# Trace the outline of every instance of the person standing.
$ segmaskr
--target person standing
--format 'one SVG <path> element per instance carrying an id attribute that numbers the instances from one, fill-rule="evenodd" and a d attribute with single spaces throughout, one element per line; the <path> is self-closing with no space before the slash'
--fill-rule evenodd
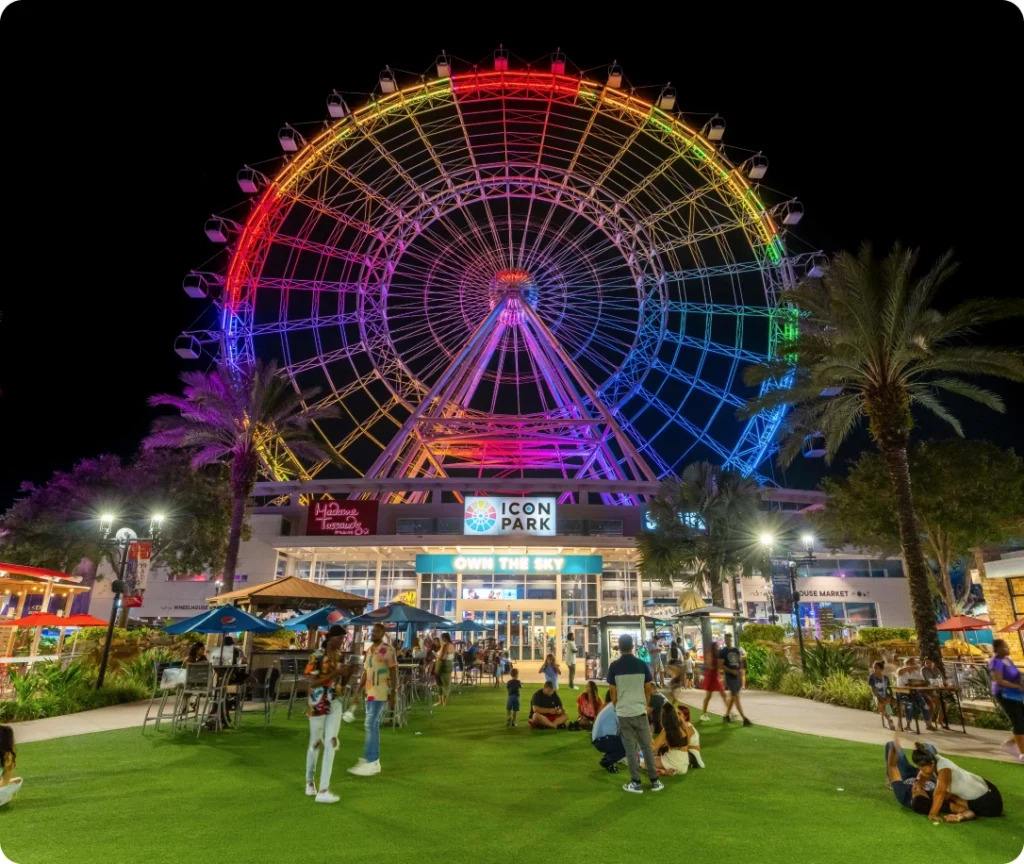
<path id="1" fill-rule="evenodd" d="M 563 647 L 563 656 L 568 668 L 569 687 L 573 690 L 578 690 L 574 683 L 576 667 L 576 662 L 578 654 L 577 647 L 574 637 L 574 631 L 570 630 L 567 635 L 566 641 Z"/>
<path id="2" fill-rule="evenodd" d="M 742 688 L 743 663 L 740 649 L 732 645 L 732 634 L 725 634 L 725 645 L 718 654 L 719 673 L 723 676 L 727 693 L 725 722 L 731 722 L 731 710 L 735 707 L 743 721 L 745 727 L 753 725 L 743 712 L 740 700 L 740 692 Z"/>
<path id="3" fill-rule="evenodd" d="M 341 799 L 330 791 L 329 787 L 338 740 L 338 731 L 341 719 L 343 702 L 342 697 L 347 669 L 342 663 L 341 650 L 346 631 L 338 624 L 329 629 L 323 650 L 311 653 L 305 669 L 305 675 L 309 678 L 308 707 L 307 713 L 310 730 L 310 739 L 307 751 L 306 770 L 306 796 L 315 796 L 316 803 L 333 804 Z M 320 785 L 315 784 L 317 760 L 321 753 Z"/>
<path id="4" fill-rule="evenodd" d="M 722 696 L 723 700 L 726 704 L 726 717 L 729 712 L 729 705 L 719 673 L 718 655 L 719 651 L 717 642 L 712 642 L 709 650 L 705 650 L 704 663 L 704 675 L 700 689 L 705 690 L 705 694 L 700 721 L 705 722 L 711 719 L 707 713 L 713 692 L 719 692 Z"/>
<path id="5" fill-rule="evenodd" d="M 558 691 L 559 678 L 561 670 L 555 659 L 554 654 L 548 653 L 542 666 L 538 673 L 543 675 L 546 682 L 550 684 L 555 691 Z"/>
<path id="6" fill-rule="evenodd" d="M 988 666 L 991 678 L 991 694 L 1010 719 L 1013 737 L 1018 749 L 1018 759 L 1024 763 L 1024 684 L 1020 671 L 1009 657 L 1009 646 L 1004 639 L 993 640 L 994 657 L 989 660 Z"/>
<path id="7" fill-rule="evenodd" d="M 380 724 L 386 707 L 394 709 L 397 690 L 397 663 L 393 647 L 384 641 L 385 631 L 383 624 L 377 622 L 373 627 L 370 646 L 365 659 L 362 685 L 366 694 L 365 738 L 364 753 L 354 766 L 348 769 L 349 773 L 358 776 L 371 776 L 381 772 L 379 757 Z"/>
<path id="8" fill-rule="evenodd" d="M 522 684 L 519 680 L 519 673 L 517 669 L 513 668 L 510 674 L 510 680 L 506 683 L 507 697 L 506 706 L 507 718 L 506 727 L 514 727 L 517 725 L 517 715 L 520 709 L 520 693 Z"/>
<path id="9" fill-rule="evenodd" d="M 622 634 L 619 638 L 620 657 L 610 664 L 607 677 L 611 702 L 614 703 L 621 737 L 630 773 L 630 782 L 623 785 L 624 792 L 643 793 L 637 750 L 642 750 L 651 790 L 657 792 L 665 788 L 658 778 L 647 714 L 647 699 L 655 690 L 650 667 L 633 654 L 634 644 L 630 634 Z"/>
<path id="10" fill-rule="evenodd" d="M 434 669 L 438 693 L 438 699 L 437 706 L 443 706 L 448 704 L 454 667 L 454 658 L 455 650 L 449 633 L 443 632 L 439 641 L 440 647 L 436 649 L 436 657 Z"/>

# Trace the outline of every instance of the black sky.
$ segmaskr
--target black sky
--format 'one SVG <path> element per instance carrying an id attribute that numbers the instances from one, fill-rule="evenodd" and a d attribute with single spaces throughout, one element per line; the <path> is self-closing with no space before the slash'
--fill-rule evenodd
<path id="1" fill-rule="evenodd" d="M 128 17 L 88 10 L 71 17 L 61 5 L 21 1 L 6 9 L 0 21 L 7 217 L 0 273 L 0 436 L 0 508 L 10 502 L 22 480 L 41 481 L 83 457 L 106 451 L 130 454 L 149 425 L 148 394 L 175 389 L 181 363 L 171 350 L 173 338 L 202 312 L 180 289 L 182 277 L 212 255 L 202 229 L 205 218 L 243 200 L 233 179 L 239 167 L 279 156 L 276 133 L 283 122 L 320 121 L 329 91 L 369 92 L 383 66 L 425 73 L 440 50 L 482 62 L 501 41 L 520 59 L 539 62 L 559 45 L 582 68 L 602 68 L 617 58 L 633 85 L 675 84 L 683 112 L 720 112 L 727 118 L 729 142 L 764 151 L 772 161 L 768 185 L 800 197 L 808 209 L 798 234 L 810 245 L 832 252 L 871 239 L 881 248 L 899 239 L 931 258 L 952 245 L 963 265 L 945 297 L 1021 294 L 1019 194 L 1022 18 L 1010 3 L 975 2 L 944 18 L 939 4 L 722 4 L 700 14 L 683 5 L 614 4 L 615 13 L 601 16 L 594 5 L 541 25 L 512 24 L 528 7 L 421 6 L 418 14 L 384 3 L 365 22 L 346 4 L 237 5 L 174 4 Z M 1010 404 L 1005 417 L 957 404 L 968 435 L 1020 448 L 1024 388 L 996 384 Z M 826 467 L 806 460 L 778 479 L 794 486 L 813 486 Z M 1015 324 L 993 334 L 992 341 L 1022 343 Z M 840 461 L 865 445 L 862 435 L 849 443 Z M 921 434 L 948 434 L 937 424 L 926 422 Z M 478 12 L 488 8 L 503 12 L 492 23 Z"/>

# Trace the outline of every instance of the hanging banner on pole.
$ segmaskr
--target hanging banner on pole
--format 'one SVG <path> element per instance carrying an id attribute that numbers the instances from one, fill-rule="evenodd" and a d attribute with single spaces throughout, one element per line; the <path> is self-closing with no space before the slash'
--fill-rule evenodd
<path id="1" fill-rule="evenodd" d="M 124 579 L 124 591 L 121 605 L 131 608 L 141 606 L 148 579 L 152 550 L 152 541 L 137 541 L 131 543 L 129 547 Z"/>

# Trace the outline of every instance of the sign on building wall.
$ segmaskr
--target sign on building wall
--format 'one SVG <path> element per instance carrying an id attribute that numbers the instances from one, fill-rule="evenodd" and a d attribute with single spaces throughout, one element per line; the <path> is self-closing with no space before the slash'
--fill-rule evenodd
<path id="1" fill-rule="evenodd" d="M 339 501 L 312 501 L 307 509 L 307 535 L 316 536 L 363 536 L 377 533 L 378 502 L 374 500 L 343 500 Z"/>
<path id="2" fill-rule="evenodd" d="M 475 497 L 466 499 L 464 515 L 464 534 L 474 536 L 488 536 L 518 534 L 527 534 L 535 536 L 556 536 L 556 499 L 552 497 Z"/>
<path id="3" fill-rule="evenodd" d="M 416 558 L 416 569 L 418 573 L 460 574 L 560 574 L 573 575 L 598 574 L 602 572 L 603 558 L 599 555 L 482 555 L 418 554 Z"/>

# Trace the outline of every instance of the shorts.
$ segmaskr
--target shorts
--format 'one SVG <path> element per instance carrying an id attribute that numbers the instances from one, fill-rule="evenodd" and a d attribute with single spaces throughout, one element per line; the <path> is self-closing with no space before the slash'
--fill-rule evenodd
<path id="1" fill-rule="evenodd" d="M 517 696 L 510 696 L 507 698 L 506 709 L 508 711 L 514 711 L 518 712 L 520 709 L 520 698 Z"/>
<path id="2" fill-rule="evenodd" d="M 558 713 L 542 712 L 535 712 L 535 714 L 538 714 L 548 720 L 549 722 L 554 723 L 560 715 Z"/>
<path id="3" fill-rule="evenodd" d="M 665 768 L 673 771 L 677 774 L 685 774 L 690 766 L 690 762 L 688 752 L 675 749 L 670 749 L 660 756 L 662 763 Z"/>
<path id="4" fill-rule="evenodd" d="M 740 694 L 742 687 L 742 676 L 738 674 L 736 675 L 732 675 L 726 674 L 725 679 L 725 686 L 729 693 L 736 694 Z"/>

